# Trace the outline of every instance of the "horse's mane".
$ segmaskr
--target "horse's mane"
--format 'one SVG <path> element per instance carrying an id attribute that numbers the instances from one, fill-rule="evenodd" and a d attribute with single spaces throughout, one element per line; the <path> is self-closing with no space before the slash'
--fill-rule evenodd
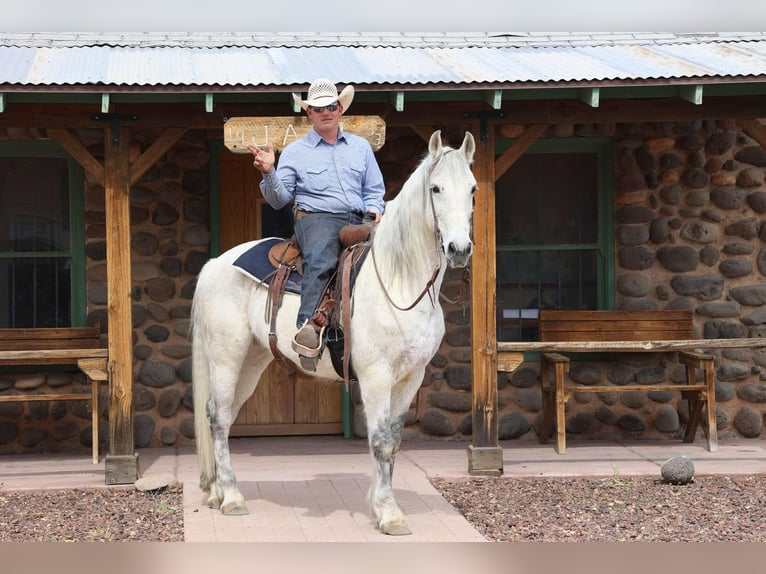
<path id="1" fill-rule="evenodd" d="M 414 276 L 418 270 L 429 264 L 435 251 L 433 218 L 429 201 L 429 191 L 426 187 L 427 177 L 434 163 L 430 155 L 427 151 L 403 186 L 397 196 L 386 204 L 385 214 L 380 223 L 375 238 L 375 255 L 378 268 L 381 273 L 392 279 L 395 285 L 401 285 Z M 444 146 L 443 153 L 452 148 Z M 429 267 L 434 268 L 436 263 L 431 263 Z"/>

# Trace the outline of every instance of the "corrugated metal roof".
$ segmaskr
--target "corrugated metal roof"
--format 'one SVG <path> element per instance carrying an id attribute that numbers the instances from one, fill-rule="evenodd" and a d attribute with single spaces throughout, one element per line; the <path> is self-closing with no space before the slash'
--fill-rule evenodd
<path id="1" fill-rule="evenodd" d="M 555 35 L 471 34 L 414 35 L 410 34 L 303 35 L 253 34 L 200 35 L 196 34 L 128 34 L 116 35 L 78 34 L 0 34 L 0 85 L 5 89 L 39 89 L 64 87 L 157 90 L 178 87 L 213 91 L 257 87 L 275 89 L 305 85 L 317 77 L 328 77 L 339 83 L 391 87 L 448 86 L 457 87 L 504 86 L 629 85 L 635 83 L 682 81 L 709 83 L 733 81 L 764 81 L 766 77 L 766 33 L 691 35 L 654 34 L 559 34 Z"/>

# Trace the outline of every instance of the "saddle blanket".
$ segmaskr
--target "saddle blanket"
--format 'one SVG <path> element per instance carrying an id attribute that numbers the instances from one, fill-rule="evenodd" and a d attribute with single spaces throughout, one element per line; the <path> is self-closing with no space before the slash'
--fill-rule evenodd
<path id="1" fill-rule="evenodd" d="M 270 284 L 275 275 L 276 270 L 270 261 L 268 257 L 269 250 L 276 244 L 284 241 L 284 239 L 278 238 L 267 238 L 240 255 L 233 263 L 238 270 L 249 277 L 265 284 Z M 301 275 L 293 270 L 286 279 L 284 285 L 285 291 L 295 293 L 300 293 L 301 287 Z"/>

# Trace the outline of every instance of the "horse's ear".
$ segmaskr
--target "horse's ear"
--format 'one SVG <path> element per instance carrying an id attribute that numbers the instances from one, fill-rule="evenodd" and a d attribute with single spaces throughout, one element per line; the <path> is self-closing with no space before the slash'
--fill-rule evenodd
<path id="1" fill-rule="evenodd" d="M 475 139 L 470 131 L 466 131 L 464 139 L 462 144 L 460 150 L 465 156 L 468 162 L 472 164 L 475 151 Z"/>
<path id="2" fill-rule="evenodd" d="M 438 157 L 442 152 L 442 146 L 441 131 L 437 129 L 430 138 L 428 147 L 431 158 L 434 159 Z"/>

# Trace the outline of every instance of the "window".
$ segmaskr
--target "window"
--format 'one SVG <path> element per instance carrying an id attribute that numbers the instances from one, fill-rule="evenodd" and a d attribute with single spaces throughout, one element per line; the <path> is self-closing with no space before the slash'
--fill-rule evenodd
<path id="1" fill-rule="evenodd" d="M 537 317 L 540 309 L 606 309 L 613 305 L 613 238 L 610 194 L 606 188 L 611 179 L 612 162 L 611 139 L 551 139 L 538 142 L 496 181 L 496 221 L 498 341 L 538 340 Z"/>
<path id="2" fill-rule="evenodd" d="M 0 142 L 0 328 L 62 327 L 85 324 L 83 192 L 84 182 L 81 168 L 59 147 L 49 142 Z"/>

